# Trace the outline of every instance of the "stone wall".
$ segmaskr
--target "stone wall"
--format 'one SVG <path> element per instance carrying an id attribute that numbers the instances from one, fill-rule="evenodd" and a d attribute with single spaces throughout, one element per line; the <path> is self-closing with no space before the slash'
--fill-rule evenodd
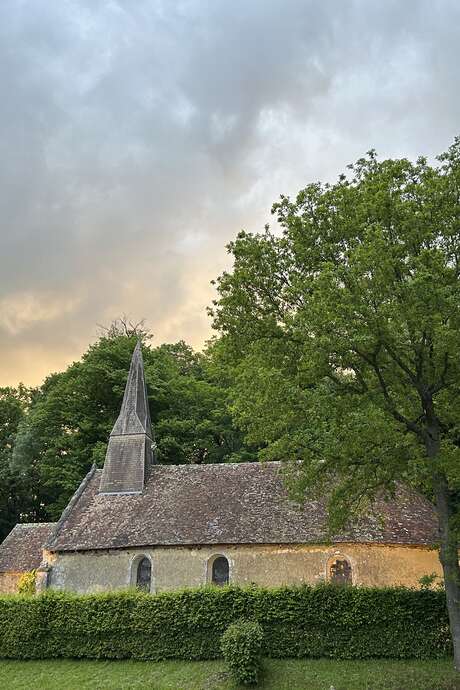
<path id="1" fill-rule="evenodd" d="M 16 593 L 17 591 L 19 581 L 23 573 L 6 572 L 2 572 L 0 575 L 0 594 Z"/>
<path id="2" fill-rule="evenodd" d="M 63 589 L 84 593 L 126 588 L 134 584 L 133 575 L 138 561 L 144 554 L 150 558 L 152 565 L 152 591 L 161 591 L 188 586 L 192 587 L 204 584 L 210 580 L 210 564 L 217 553 L 227 557 L 230 567 L 230 581 L 239 584 L 255 583 L 264 586 L 275 586 L 284 584 L 315 583 L 326 580 L 330 561 L 337 557 L 347 559 L 352 567 L 353 584 L 376 586 L 400 585 L 417 586 L 419 578 L 434 573 L 442 575 L 437 551 L 422 547 L 373 545 L 341 544 L 330 546 L 291 545 L 255 545 L 180 547 L 163 547 L 140 549 L 82 552 L 66 552 L 48 555 L 48 561 L 51 566 L 49 586 L 55 589 Z"/>

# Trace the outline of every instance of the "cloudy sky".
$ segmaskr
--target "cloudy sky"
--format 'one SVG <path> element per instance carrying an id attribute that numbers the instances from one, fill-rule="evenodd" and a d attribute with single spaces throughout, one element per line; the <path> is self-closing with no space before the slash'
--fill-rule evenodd
<path id="1" fill-rule="evenodd" d="M 162 0 L 0 0 L 0 385 L 38 384 L 48 372 L 59 370 L 78 357 L 97 336 L 98 327 L 125 313 L 133 320 L 146 319 L 157 344 L 184 339 L 199 348 L 211 332 L 205 309 L 214 295 L 210 282 L 228 264 L 225 245 L 239 229 L 260 230 L 269 218 L 270 205 L 282 193 L 294 193 L 314 179 L 334 179 L 344 166 L 373 146 L 383 156 L 435 155 L 445 149 L 460 130 L 460 3 L 456 0 Z"/>

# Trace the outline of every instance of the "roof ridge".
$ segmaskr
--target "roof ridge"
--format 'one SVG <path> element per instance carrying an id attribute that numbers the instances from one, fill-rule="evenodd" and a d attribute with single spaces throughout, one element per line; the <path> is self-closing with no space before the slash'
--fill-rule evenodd
<path id="1" fill-rule="evenodd" d="M 283 463 L 279 460 L 262 461 L 256 460 L 258 461 L 236 462 L 231 463 L 227 462 L 197 463 L 179 463 L 175 464 L 163 463 L 157 463 L 154 467 L 175 468 L 197 468 L 220 467 L 238 467 L 259 466 L 261 467 L 274 465 L 279 466 Z"/>
<path id="2" fill-rule="evenodd" d="M 35 527 L 47 525 L 46 526 L 52 525 L 58 523 L 55 521 L 48 521 L 46 522 L 19 522 L 12 528 L 14 529 L 18 527 Z"/>

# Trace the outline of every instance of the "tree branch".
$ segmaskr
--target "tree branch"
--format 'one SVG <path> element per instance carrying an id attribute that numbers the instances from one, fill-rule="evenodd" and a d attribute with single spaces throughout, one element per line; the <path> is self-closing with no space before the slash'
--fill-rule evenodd
<path id="1" fill-rule="evenodd" d="M 410 431 L 422 439 L 424 438 L 423 431 L 418 427 L 416 423 L 410 420 L 401 413 L 398 410 L 389 392 L 387 385 L 377 361 L 377 355 L 380 349 L 380 345 L 372 356 L 367 355 L 356 348 L 354 348 L 354 352 L 368 363 L 374 371 L 378 380 L 388 410 L 393 417 Z"/>
<path id="2" fill-rule="evenodd" d="M 448 352 L 444 352 L 444 361 L 443 368 L 439 382 L 430 387 L 430 391 L 433 395 L 437 393 L 441 390 L 449 385 L 446 382 L 446 378 L 449 367 L 449 357 Z"/>
<path id="3" fill-rule="evenodd" d="M 406 373 L 410 380 L 414 385 L 418 385 L 418 380 L 416 375 L 412 372 L 409 366 L 403 362 L 403 361 L 396 353 L 388 344 L 384 342 L 383 346 L 391 358 L 400 368 L 400 369 Z"/>

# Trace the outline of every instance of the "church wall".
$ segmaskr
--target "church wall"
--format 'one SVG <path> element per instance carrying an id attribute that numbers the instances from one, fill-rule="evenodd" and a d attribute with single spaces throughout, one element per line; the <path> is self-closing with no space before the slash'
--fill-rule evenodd
<path id="1" fill-rule="evenodd" d="M 23 573 L 7 572 L 2 572 L 0 575 L 0 594 L 6 594 L 15 593 L 18 591 L 18 587 L 19 581 Z"/>
<path id="2" fill-rule="evenodd" d="M 264 586 L 276 586 L 285 584 L 316 583 L 326 580 L 330 562 L 336 557 L 346 558 L 352 566 L 353 584 L 372 586 L 404 585 L 417 587 L 420 577 L 434 573 L 441 575 L 441 568 L 436 550 L 421 547 L 354 544 L 341 544 L 329 546 L 291 545 L 254 545 L 179 547 L 161 547 L 141 549 L 82 552 L 50 554 L 50 587 L 84 593 L 126 588 L 133 584 L 133 567 L 141 555 L 147 555 L 152 563 L 152 591 L 161 591 L 189 586 L 193 587 L 205 584 L 209 579 L 209 559 L 218 554 L 226 556 L 230 566 L 230 581 L 239 584 L 255 583 Z"/>

